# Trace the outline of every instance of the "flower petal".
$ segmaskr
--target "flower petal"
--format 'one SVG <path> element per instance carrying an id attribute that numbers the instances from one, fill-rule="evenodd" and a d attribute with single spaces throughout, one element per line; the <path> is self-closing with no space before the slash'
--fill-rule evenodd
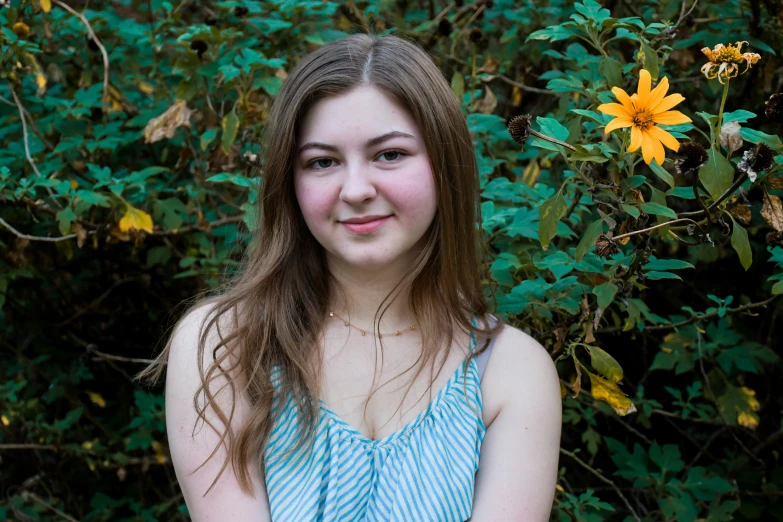
<path id="1" fill-rule="evenodd" d="M 631 130 L 631 136 L 630 143 L 628 148 L 628 152 L 632 152 L 637 150 L 642 144 L 643 138 L 641 128 L 633 126 Z"/>
<path id="2" fill-rule="evenodd" d="M 598 111 L 612 116 L 624 118 L 631 118 L 632 114 L 624 105 L 616 103 L 607 103 L 599 105 L 597 109 Z"/>
<path id="3" fill-rule="evenodd" d="M 611 90 L 617 99 L 628 111 L 632 112 L 634 111 L 634 107 L 632 99 L 624 90 L 618 87 L 613 87 Z"/>
<path id="4" fill-rule="evenodd" d="M 655 107 L 664 98 L 669 87 L 669 83 L 668 78 L 663 76 L 657 86 L 651 91 L 650 97 L 648 100 L 648 108 Z"/>
<path id="5" fill-rule="evenodd" d="M 652 142 L 653 146 L 654 158 L 658 165 L 663 165 L 665 158 L 665 151 L 662 144 L 657 138 L 655 134 L 650 132 L 649 131 L 656 127 L 651 127 L 647 134 Z"/>
<path id="6" fill-rule="evenodd" d="M 665 97 L 658 103 L 650 108 L 650 111 L 655 115 L 667 111 L 686 99 L 680 94 L 676 93 Z"/>
<path id="7" fill-rule="evenodd" d="M 654 157 L 655 150 L 654 149 L 654 139 L 646 132 L 642 130 L 642 155 L 645 163 L 650 164 Z"/>
<path id="8" fill-rule="evenodd" d="M 669 125 L 675 125 L 692 121 L 689 117 L 678 111 L 669 111 L 653 115 L 653 119 L 654 123 L 658 124 Z"/>
<path id="9" fill-rule="evenodd" d="M 648 128 L 648 132 L 657 140 L 658 140 L 665 146 L 675 152 L 679 150 L 679 142 L 668 132 L 656 126 L 651 126 L 653 127 Z"/>
<path id="10" fill-rule="evenodd" d="M 621 118 L 617 118 L 613 120 L 605 127 L 604 132 L 608 134 L 608 133 L 612 131 L 620 128 L 624 128 L 633 126 L 633 120 Z"/>
<path id="11" fill-rule="evenodd" d="M 650 94 L 651 84 L 651 76 L 649 72 L 645 69 L 641 69 L 637 92 L 639 98 L 638 102 L 640 106 L 646 107 L 648 98 Z"/>

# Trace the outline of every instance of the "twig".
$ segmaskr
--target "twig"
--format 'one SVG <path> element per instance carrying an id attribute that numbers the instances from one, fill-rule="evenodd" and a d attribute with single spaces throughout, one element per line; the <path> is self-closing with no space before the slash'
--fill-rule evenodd
<path id="1" fill-rule="evenodd" d="M 703 315 L 697 315 L 677 323 L 662 325 L 647 326 L 642 329 L 645 331 L 658 331 L 676 328 L 701 320 L 705 320 L 718 315 L 718 311 L 714 311 Z M 754 308 L 765 306 L 779 296 L 775 295 L 765 300 L 760 302 L 743 305 L 733 309 L 726 309 L 725 313 L 734 313 Z M 595 333 L 611 333 L 619 330 L 623 327 L 609 327 L 601 330 Z"/>
<path id="2" fill-rule="evenodd" d="M 103 359 L 114 360 L 124 362 L 138 363 L 145 364 L 150 364 L 154 362 L 154 361 L 150 359 L 136 358 L 123 357 L 109 354 L 102 352 L 88 346 L 87 350 L 99 356 L 97 359 Z"/>
<path id="3" fill-rule="evenodd" d="M 706 209 L 708 211 L 712 210 L 719 204 L 727 198 L 747 179 L 748 175 L 746 172 L 743 172 L 737 180 L 733 183 L 731 187 L 724 192 L 721 196 Z M 697 210 L 699 211 L 683 212 L 677 215 L 679 216 L 697 216 L 705 213 L 705 210 Z"/>
<path id="4" fill-rule="evenodd" d="M 684 19 L 688 17 L 698 3 L 698 0 L 694 0 L 693 4 L 687 12 L 686 14 L 685 9 L 687 0 L 682 0 L 680 15 L 678 20 L 671 30 L 672 35 L 675 32 Z"/>
<path id="5" fill-rule="evenodd" d="M 55 327 L 60 328 L 68 324 L 87 312 L 91 308 L 102 301 L 117 287 L 124 283 L 138 280 L 134 277 L 127 278 L 116 281 L 100 296 L 96 299 L 67 319 L 54 325 Z"/>
<path id="6" fill-rule="evenodd" d="M 42 444 L 16 444 L 11 443 L 7 444 L 0 444 L 0 451 L 11 450 L 25 449 L 42 450 L 55 451 L 59 451 L 60 448 L 54 445 Z"/>
<path id="7" fill-rule="evenodd" d="M 80 19 L 87 29 L 90 37 L 99 48 L 102 55 L 104 67 L 103 94 L 102 107 L 105 117 L 107 113 L 109 74 L 109 59 L 105 48 L 93 30 L 88 20 L 82 15 L 66 4 L 59 0 L 52 0 L 52 3 L 61 7 Z"/>
<path id="8" fill-rule="evenodd" d="M 226 224 L 239 223 L 243 222 L 245 216 L 232 216 L 202 225 L 191 225 L 180 228 L 176 230 L 154 230 L 151 235 L 156 236 L 174 236 L 193 231 L 208 231 L 212 228 L 224 225 Z"/>
<path id="9" fill-rule="evenodd" d="M 570 457 L 594 475 L 603 482 L 611 486 L 622 500 L 636 521 L 641 522 L 641 520 L 634 510 L 633 508 L 621 491 L 614 482 L 606 477 L 576 456 L 575 454 L 560 447 L 560 452 Z"/>
<path id="10" fill-rule="evenodd" d="M 697 348 L 699 359 L 700 372 L 704 380 L 705 386 L 712 400 L 715 404 L 718 413 L 721 420 L 731 436 L 737 442 L 744 452 L 758 462 L 764 468 L 766 468 L 766 464 L 758 457 L 752 453 L 738 437 L 731 428 L 731 426 L 721 410 L 719 405 L 717 402 L 717 397 L 713 391 L 704 367 L 703 356 L 703 352 L 701 346 L 701 332 L 696 328 L 697 338 Z"/>
<path id="11" fill-rule="evenodd" d="M 612 237 L 613 241 L 626 237 L 631 237 L 629 236 L 645 233 L 665 226 L 674 224 L 679 222 L 683 222 L 687 221 L 692 222 L 698 225 L 694 220 L 686 218 L 682 218 L 666 222 L 655 225 L 647 228 L 634 231 Z"/>
<path id="12" fill-rule="evenodd" d="M 526 91 L 542 94 L 555 95 L 556 93 L 550 90 L 533 87 L 527 85 L 513 80 L 502 74 L 492 74 L 493 77 L 501 80 L 508 84 L 519 88 Z M 450 54 L 446 54 L 445 57 L 462 65 L 468 65 L 468 62 Z"/>
<path id="13" fill-rule="evenodd" d="M 34 493 L 26 491 L 22 491 L 21 495 L 24 500 L 30 499 L 44 506 L 58 515 L 63 519 L 72 522 L 79 522 L 78 520 L 72 517 L 61 511 L 45 501 L 40 497 Z"/>
<path id="14" fill-rule="evenodd" d="M 48 237 L 34 236 L 21 233 L 4 220 L 5 219 L 0 218 L 0 223 L 16 236 L 20 238 L 29 240 L 34 241 L 53 242 L 57 242 L 66 240 L 71 239 L 78 236 L 75 234 L 70 234 L 65 236 L 59 237 Z M 95 231 L 89 231 L 86 233 L 90 234 L 95 233 Z"/>

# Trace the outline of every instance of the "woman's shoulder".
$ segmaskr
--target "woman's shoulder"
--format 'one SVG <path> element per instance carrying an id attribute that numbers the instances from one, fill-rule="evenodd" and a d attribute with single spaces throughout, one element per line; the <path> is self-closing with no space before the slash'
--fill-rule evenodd
<path id="1" fill-rule="evenodd" d="M 518 328 L 505 324 L 496 336 L 481 384 L 483 400 L 485 425 L 489 425 L 503 408 L 510 406 L 515 407 L 520 400 L 525 402 L 560 399 L 560 390 L 559 377 L 550 354 L 536 339 Z"/>

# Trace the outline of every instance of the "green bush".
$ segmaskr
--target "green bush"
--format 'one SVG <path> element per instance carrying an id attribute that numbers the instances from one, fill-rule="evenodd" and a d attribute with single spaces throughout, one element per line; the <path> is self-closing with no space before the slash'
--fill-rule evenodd
<path id="1" fill-rule="evenodd" d="M 186 510 L 167 455 L 162 389 L 144 389 L 131 378 L 162 344 L 186 299 L 214 288 L 234 269 L 249 238 L 263 170 L 256 155 L 269 105 L 292 66 L 307 52 L 352 32 L 395 33 L 417 41 L 438 62 L 463 105 L 480 161 L 483 224 L 492 254 L 491 274 L 497 287 L 497 312 L 548 347 L 560 371 L 564 404 L 561 470 L 552 518 L 559 521 L 781 520 L 783 405 L 779 392 L 783 277 L 783 147 L 779 135 L 783 121 L 780 2 L 595 2 L 480 0 L 472 3 L 287 1 L 252 2 L 4 0 L 0 13 L 0 322 L 2 333 L 0 520 L 186 520 Z M 674 108 L 692 121 L 658 125 L 684 146 L 662 156 L 651 141 L 635 151 L 627 127 L 605 133 L 619 89 L 634 94 L 643 70 L 684 98 Z M 726 46 L 713 68 L 702 69 L 715 45 L 740 43 L 745 56 L 731 78 L 713 78 L 722 61 L 740 57 Z M 510 118 L 528 113 L 514 122 L 515 143 L 505 125 Z"/>

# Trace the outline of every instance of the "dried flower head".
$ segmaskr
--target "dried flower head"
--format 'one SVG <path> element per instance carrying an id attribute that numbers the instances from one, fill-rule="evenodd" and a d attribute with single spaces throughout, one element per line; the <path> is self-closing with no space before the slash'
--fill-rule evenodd
<path id="1" fill-rule="evenodd" d="M 439 33 L 443 36 L 448 36 L 452 33 L 453 27 L 451 22 L 447 18 L 442 18 L 438 25 L 438 29 Z"/>
<path id="2" fill-rule="evenodd" d="M 774 161 L 775 153 L 772 149 L 763 143 L 759 143 L 755 147 L 744 152 L 742 161 L 737 166 L 742 172 L 746 172 L 751 182 L 755 182 L 757 174 L 769 169 L 772 165 Z"/>
<path id="3" fill-rule="evenodd" d="M 192 50 L 196 51 L 199 56 L 206 52 L 208 48 L 208 44 L 204 41 L 199 39 L 200 40 L 195 40 L 191 42 L 190 47 Z"/>
<path id="4" fill-rule="evenodd" d="M 693 142 L 688 142 L 680 145 L 679 153 L 682 157 L 675 161 L 675 168 L 678 174 L 683 175 L 691 171 L 700 169 L 708 160 L 708 152 L 700 145 Z"/>
<path id="5" fill-rule="evenodd" d="M 28 39 L 30 32 L 30 27 L 23 22 L 17 22 L 12 26 L 12 30 L 17 37 L 21 39 Z"/>
<path id="6" fill-rule="evenodd" d="M 606 103 L 598 106 L 597 111 L 616 117 L 605 127 L 604 132 L 608 133 L 619 128 L 631 128 L 630 144 L 627 151 L 632 152 L 641 148 L 644 161 L 649 165 L 653 159 L 661 166 L 665 159 L 664 145 L 675 152 L 679 150 L 679 143 L 671 134 L 656 126 L 656 124 L 673 125 L 690 122 L 690 118 L 678 111 L 669 110 L 686 99 L 680 94 L 666 95 L 669 87 L 668 78 L 664 76 L 655 88 L 651 89 L 651 75 L 647 70 L 641 69 L 637 91 L 631 97 L 621 88 L 613 87 L 612 92 L 620 103 Z"/>
<path id="7" fill-rule="evenodd" d="M 765 103 L 765 114 L 769 120 L 779 124 L 783 124 L 783 93 L 778 93 L 772 95 Z"/>
<path id="8" fill-rule="evenodd" d="M 233 13 L 234 15 L 238 17 L 242 17 L 248 14 L 249 11 L 247 7 L 243 6 L 238 6 L 234 8 Z"/>
<path id="9" fill-rule="evenodd" d="M 613 239 L 605 234 L 601 234 L 596 240 L 594 252 L 600 257 L 607 258 L 614 254 L 618 252 L 618 248 L 616 244 Z"/>
<path id="10" fill-rule="evenodd" d="M 519 115 L 511 119 L 508 124 L 508 130 L 510 135 L 515 142 L 523 146 L 528 137 L 531 124 L 532 116 L 528 114 L 524 115 Z"/>
<path id="11" fill-rule="evenodd" d="M 727 47 L 722 44 L 717 44 L 712 50 L 708 47 L 702 48 L 702 52 L 708 57 L 709 61 L 701 68 L 701 72 L 709 79 L 718 78 L 721 85 L 726 80 L 745 73 L 748 69 L 760 59 L 760 54 L 747 52 L 742 54 L 741 50 L 742 44 L 748 44 L 748 41 L 738 41 L 735 45 L 729 44 Z M 745 68 L 740 74 L 738 65 L 744 62 L 746 64 Z"/>

